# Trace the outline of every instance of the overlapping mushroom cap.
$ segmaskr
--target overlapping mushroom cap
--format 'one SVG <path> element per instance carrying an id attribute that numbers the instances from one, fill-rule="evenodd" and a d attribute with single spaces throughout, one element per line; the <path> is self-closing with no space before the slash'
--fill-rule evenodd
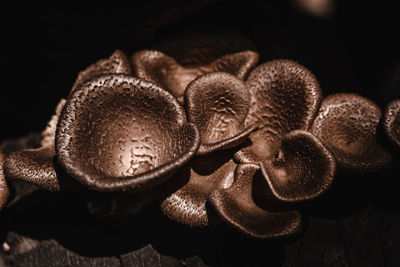
<path id="1" fill-rule="evenodd" d="M 64 190 L 62 178 L 67 174 L 89 188 L 100 191 L 124 191 L 121 200 L 147 195 L 146 203 L 152 200 L 153 194 L 161 192 L 161 207 L 164 213 L 174 220 L 193 226 L 205 226 L 222 220 L 248 235 L 259 238 L 272 238 L 290 235 L 300 231 L 302 223 L 300 213 L 292 203 L 316 198 L 328 189 L 334 178 L 337 166 L 350 171 L 372 171 L 387 167 L 391 160 L 390 155 L 376 143 L 375 134 L 381 113 L 378 107 L 370 101 L 357 95 L 339 94 L 322 99 L 322 93 L 317 80 L 311 72 L 299 64 L 289 60 L 274 60 L 260 65 L 253 70 L 258 60 L 258 54 L 244 41 L 236 36 L 231 41 L 217 35 L 210 37 L 198 36 L 159 46 L 161 50 L 147 50 L 136 52 L 129 61 L 121 51 L 115 52 L 110 58 L 101 60 L 80 73 L 67 99 L 61 100 L 52 119 L 43 134 L 42 147 L 14 152 L 5 161 L 5 174 L 7 178 L 21 180 L 38 185 L 50 190 Z M 384 122 L 387 135 L 396 142 L 399 112 L 398 101 L 387 108 Z M 0 170 L 0 207 L 7 190 Z M 102 211 L 102 207 L 92 203 L 89 208 Z M 111 194 L 116 200 L 121 197 Z M 372 148 L 374 155 L 368 153 Z"/>
<path id="2" fill-rule="evenodd" d="M 203 155 L 190 162 L 186 168 L 178 173 L 176 179 L 183 181 L 177 190 L 163 200 L 161 207 L 166 214 L 173 219 L 194 226 L 204 226 L 215 222 L 220 217 L 244 232 L 257 237 L 264 238 L 291 234 L 300 229 L 300 218 L 295 211 L 271 211 L 261 208 L 252 199 L 253 178 L 255 171 L 261 165 L 265 188 L 270 188 L 270 194 L 275 200 L 296 201 L 314 198 L 326 190 L 332 181 L 336 169 L 333 157 L 323 144 L 309 132 L 292 130 L 301 129 L 309 129 L 318 110 L 321 100 L 321 94 L 317 81 L 309 71 L 295 62 L 284 60 L 276 60 L 261 65 L 252 71 L 247 82 L 241 82 L 230 74 L 214 73 L 201 76 L 189 84 L 185 92 L 184 99 L 189 121 L 197 125 L 200 131 L 202 143 L 198 154 Z M 281 223 L 282 228 L 271 228 L 269 224 L 273 222 Z M 242 142 L 250 135 L 250 146 Z M 236 151 L 236 162 L 242 163 L 239 166 L 232 160 Z M 269 201 L 261 191 L 260 198 Z M 226 142 L 229 146 L 208 144 L 206 143 L 223 144 Z M 237 152 L 239 144 L 246 147 Z M 284 220 L 290 217 L 291 223 Z M 237 142 L 228 142 L 234 138 Z M 227 137 L 226 141 L 218 141 Z"/>
<path id="3" fill-rule="evenodd" d="M 134 54 L 131 59 L 135 75 L 157 84 L 169 91 L 183 103 L 183 95 L 188 84 L 203 74 L 214 72 L 224 72 L 229 73 L 243 80 L 247 77 L 249 71 L 257 64 L 259 54 L 252 50 L 252 46 L 248 40 L 237 34 L 220 34 L 195 34 L 163 44 L 159 45 L 159 50 L 146 50 L 140 51 Z"/>

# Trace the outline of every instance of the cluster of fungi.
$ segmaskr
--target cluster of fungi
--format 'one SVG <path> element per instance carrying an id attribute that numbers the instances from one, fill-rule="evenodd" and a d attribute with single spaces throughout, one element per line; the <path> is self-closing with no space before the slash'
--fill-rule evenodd
<path id="1" fill-rule="evenodd" d="M 250 236 L 258 238 L 273 238 L 291 235 L 301 230 L 302 220 L 297 203 L 315 199 L 329 189 L 338 170 L 345 172 L 366 172 L 383 170 L 391 165 L 393 156 L 377 143 L 376 132 L 381 126 L 395 149 L 400 148 L 400 100 L 391 101 L 383 114 L 378 106 L 364 97 L 354 94 L 341 93 L 323 97 L 318 81 L 308 69 L 291 60 L 273 60 L 258 65 L 259 55 L 249 41 L 237 36 L 194 35 L 190 37 L 167 42 L 151 50 L 137 51 L 130 59 L 120 50 L 80 72 L 67 98 L 60 101 L 55 114 L 42 134 L 41 147 L 19 150 L 9 154 L 0 152 L 0 208 L 5 206 L 8 195 L 7 181 L 18 180 L 52 191 L 75 190 L 100 190 L 106 199 L 111 195 L 116 205 L 126 205 L 122 210 L 133 213 L 153 200 L 159 201 L 162 211 L 171 219 L 193 227 L 202 227 L 223 222 Z"/>

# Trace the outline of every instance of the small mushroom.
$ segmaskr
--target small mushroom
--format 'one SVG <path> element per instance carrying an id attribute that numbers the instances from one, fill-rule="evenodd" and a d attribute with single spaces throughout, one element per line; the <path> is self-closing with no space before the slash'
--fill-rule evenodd
<path id="1" fill-rule="evenodd" d="M 387 105 L 383 119 L 383 125 L 386 135 L 390 141 L 394 144 L 399 148 L 400 148 L 400 99 L 396 99 L 398 100 L 394 100 Z"/>
<path id="2" fill-rule="evenodd" d="M 0 150 L 0 210 L 3 208 L 6 203 L 7 200 L 9 195 L 9 191 L 5 178 L 3 167 L 5 160 L 5 156 Z"/>
<path id="3" fill-rule="evenodd" d="M 250 110 L 245 122 L 246 127 L 255 124 L 260 124 L 258 130 L 250 134 L 251 145 L 241 150 L 235 155 L 235 159 L 239 162 L 244 163 L 255 163 L 269 159 L 275 156 L 279 149 L 282 138 L 289 132 L 293 130 L 308 130 L 311 126 L 320 105 L 322 94 L 317 80 L 311 72 L 297 63 L 289 60 L 275 60 L 263 64 L 254 69 L 250 74 L 246 83 L 250 93 Z"/>
<path id="4" fill-rule="evenodd" d="M 185 93 L 185 104 L 188 116 L 188 120 L 196 125 L 200 131 L 201 139 L 201 144 L 197 154 L 202 155 L 207 154 L 219 149 L 230 148 L 234 147 L 244 141 L 250 133 L 256 129 L 257 125 L 253 124 L 246 128 L 244 126 L 244 122 L 248 113 L 250 97 L 245 83 L 231 74 L 219 72 L 202 75 L 189 84 Z"/>
<path id="5" fill-rule="evenodd" d="M 130 63 L 125 53 L 117 49 L 109 58 L 99 60 L 97 63 L 91 65 L 84 70 L 79 73 L 77 78 L 71 90 L 71 94 L 77 88 L 84 83 L 95 77 L 110 74 L 123 74 L 130 75 L 132 74 L 131 69 Z"/>
<path id="6" fill-rule="evenodd" d="M 51 191 L 60 191 L 60 185 L 59 177 L 54 163 L 55 157 L 55 153 L 54 142 L 56 127 L 59 117 L 66 101 L 65 99 L 61 99 L 57 106 L 55 115 L 53 115 L 46 128 L 42 133 L 41 148 L 33 148 L 20 150 L 12 153 L 8 156 L 5 165 L 5 172 L 8 179 L 14 179 L 36 185 Z"/>
<path id="7" fill-rule="evenodd" d="M 101 191 L 129 191 L 133 193 L 151 189 L 161 184 L 195 155 L 199 145 L 200 139 L 197 127 L 190 123 L 186 123 L 186 117 L 183 108 L 171 94 L 154 84 L 131 76 L 114 74 L 95 78 L 84 84 L 72 93 L 66 103 L 58 124 L 55 141 L 57 155 L 61 164 L 71 176 L 93 189 Z"/>
<path id="8" fill-rule="evenodd" d="M 171 92 L 181 102 L 183 102 L 183 95 L 188 84 L 199 76 L 207 73 L 216 72 L 227 72 L 241 79 L 244 79 L 248 73 L 256 64 L 258 60 L 258 53 L 251 51 L 247 51 L 224 55 L 214 61 L 207 64 L 187 66 L 183 66 L 176 62 L 175 59 L 159 51 L 146 50 L 135 53 L 132 57 L 132 64 L 134 67 L 134 73 L 139 77 L 155 83 Z"/>
<path id="9" fill-rule="evenodd" d="M 361 96 L 354 94 L 346 94 L 342 93 L 329 96 L 324 99 L 319 112 L 312 127 L 312 133 L 318 137 L 333 154 L 339 167 L 346 171 L 357 171 L 362 172 L 375 171 L 387 168 L 391 163 L 391 156 L 376 142 L 376 131 L 381 115 L 381 109 L 371 101 Z"/>
<path id="10" fill-rule="evenodd" d="M 301 230 L 302 222 L 300 212 L 293 210 L 285 210 L 283 209 L 279 211 L 267 208 L 267 199 L 259 198 L 255 199 L 257 190 L 255 180 L 260 179 L 259 166 L 255 164 L 241 164 L 237 166 L 234 176 L 234 182 L 229 188 L 216 190 L 211 193 L 209 200 L 212 206 L 224 221 L 231 225 L 240 231 L 252 237 L 265 239 L 274 238 L 291 235 Z"/>
<path id="11" fill-rule="evenodd" d="M 279 200 L 292 202 L 306 200 L 314 198 L 326 191 L 332 182 L 335 175 L 336 169 L 335 159 L 321 141 L 310 133 L 302 130 L 298 130 L 290 132 L 282 140 L 278 157 L 260 163 L 262 172 L 268 183 L 272 192 Z"/>
<path id="12" fill-rule="evenodd" d="M 220 219 L 208 208 L 207 200 L 211 192 L 217 189 L 228 188 L 232 183 L 234 170 L 236 166 L 232 159 L 232 152 L 225 150 L 221 150 L 205 156 L 199 156 L 194 159 L 177 173 L 171 181 L 174 185 L 170 185 L 167 192 L 173 191 L 162 200 L 161 207 L 164 213 L 170 218 L 176 221 L 195 227 L 204 226 L 217 223 Z M 178 186 L 174 187 L 176 183 Z"/>

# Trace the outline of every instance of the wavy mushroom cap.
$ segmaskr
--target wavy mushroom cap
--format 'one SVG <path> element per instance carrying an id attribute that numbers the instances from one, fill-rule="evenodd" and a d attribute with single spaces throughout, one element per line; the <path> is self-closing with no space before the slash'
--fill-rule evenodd
<path id="1" fill-rule="evenodd" d="M 339 166 L 343 169 L 349 171 L 374 171 L 388 167 L 391 162 L 391 155 L 376 143 L 376 131 L 381 115 L 381 109 L 371 101 L 365 98 L 355 94 L 342 94 L 329 95 L 322 103 L 318 116 L 316 118 L 312 127 L 312 133 L 318 137 L 324 143 L 334 156 Z"/>
<path id="2" fill-rule="evenodd" d="M 9 195 L 9 190 L 6 182 L 3 168 L 5 160 L 5 158 L 4 154 L 0 151 L 0 210 L 3 208 L 6 203 L 7 200 Z"/>
<path id="3" fill-rule="evenodd" d="M 386 135 L 393 144 L 397 145 L 398 148 L 400 148 L 400 99 L 396 99 L 398 100 L 394 100 L 388 104 L 385 110 L 384 118 L 383 119 L 383 125 Z"/>
<path id="4" fill-rule="evenodd" d="M 300 231 L 302 224 L 301 216 L 298 211 L 290 210 L 284 210 L 278 211 L 266 208 L 266 199 L 255 197 L 255 192 L 258 191 L 256 179 L 260 178 L 257 172 L 259 166 L 255 164 L 239 164 L 235 171 L 233 184 L 229 188 L 216 190 L 211 194 L 209 200 L 212 206 L 222 219 L 230 225 L 242 232 L 252 237 L 265 239 L 274 238 L 291 235 Z"/>
<path id="5" fill-rule="evenodd" d="M 297 130 L 291 132 L 284 137 L 281 143 L 280 152 L 276 158 L 260 163 L 262 172 L 268 183 L 273 194 L 279 199 L 283 201 L 291 201 L 289 202 L 308 200 L 316 197 L 325 191 L 331 184 L 335 175 L 336 169 L 335 159 L 321 141 L 310 133 L 302 130 Z"/>
<path id="6" fill-rule="evenodd" d="M 56 139 L 56 147 L 57 155 L 61 164 L 69 174 L 81 182 L 96 190 L 105 191 L 112 191 L 125 190 L 136 191 L 145 190 L 158 185 L 168 179 L 171 174 L 193 157 L 198 148 L 200 140 L 197 128 L 192 124 L 185 122 L 184 109 L 170 93 L 151 83 L 134 77 L 123 75 L 107 75 L 90 80 L 72 93 L 66 104 L 57 126 Z"/>
<path id="7" fill-rule="evenodd" d="M 159 51 L 145 50 L 135 53 L 132 57 L 132 63 L 134 67 L 134 73 L 139 77 L 155 83 L 168 90 L 181 101 L 187 85 L 201 75 L 213 72 L 227 72 L 241 79 L 244 79 L 248 73 L 256 64 L 258 60 L 258 53 L 251 51 L 247 51 L 224 55 L 209 64 L 188 66 L 182 66 L 173 58 Z"/>
<path id="8" fill-rule="evenodd" d="M 173 185 L 170 186 L 171 189 L 166 191 L 174 191 L 170 195 L 166 196 L 162 201 L 161 207 L 163 211 L 169 218 L 193 227 L 198 227 L 205 226 L 217 223 L 219 220 L 215 213 L 210 210 L 207 203 L 208 198 L 211 192 L 217 189 L 229 188 L 233 181 L 233 175 L 236 165 L 232 159 L 232 152 L 225 150 L 221 150 L 205 156 L 196 157 L 185 167 L 178 172 L 170 182 L 174 182 L 179 186 Z"/>
<path id="9" fill-rule="evenodd" d="M 72 92 L 81 85 L 86 82 L 95 77 L 110 74 L 122 74 L 131 75 L 132 73 L 130 63 L 125 53 L 117 49 L 109 58 L 102 59 L 86 68 L 86 69 L 80 72 L 70 92 Z"/>
<path id="10" fill-rule="evenodd" d="M 248 87 L 251 97 L 249 114 L 245 122 L 246 126 L 252 125 L 258 123 L 260 126 L 258 130 L 250 134 L 251 145 L 239 151 L 235 156 L 238 161 L 244 163 L 253 163 L 272 158 L 278 152 L 282 138 L 289 132 L 296 129 L 307 130 L 310 128 L 315 117 L 321 102 L 321 91 L 318 82 L 313 74 L 304 67 L 295 62 L 288 60 L 275 60 L 263 64 L 259 66 L 251 72 L 246 83 Z"/>
<path id="11" fill-rule="evenodd" d="M 256 128 L 256 124 L 246 128 L 244 126 L 244 122 L 247 116 L 249 108 L 250 96 L 246 85 L 243 81 L 228 73 L 217 72 L 201 76 L 189 84 L 185 93 L 185 103 L 188 116 L 188 120 L 196 125 L 200 132 L 201 138 L 201 146 L 196 154 L 207 154 L 219 149 L 233 147 L 245 140 L 250 133 Z"/>
<path id="12" fill-rule="evenodd" d="M 41 148 L 33 148 L 16 151 L 10 154 L 7 158 L 5 165 L 5 170 L 7 178 L 10 179 L 18 180 L 44 188 L 51 191 L 59 191 L 61 188 L 60 182 L 54 162 L 55 158 L 55 153 L 54 142 L 57 122 L 64 106 L 66 101 L 65 99 L 61 99 L 56 108 L 56 113 L 53 115 L 46 128 L 42 133 Z"/>

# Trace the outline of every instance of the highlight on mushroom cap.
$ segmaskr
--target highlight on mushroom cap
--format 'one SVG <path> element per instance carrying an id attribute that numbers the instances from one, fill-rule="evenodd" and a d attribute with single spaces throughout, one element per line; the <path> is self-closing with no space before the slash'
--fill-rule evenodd
<path id="1" fill-rule="evenodd" d="M 256 123 L 245 128 L 244 123 L 248 113 L 250 101 L 250 96 L 246 84 L 242 81 L 231 74 L 219 72 L 206 74 L 199 77 L 188 85 L 185 94 L 185 104 L 188 120 L 196 125 L 200 131 L 201 139 L 201 145 L 197 153 L 202 155 L 207 154 L 220 149 L 235 147 L 244 141 L 250 133 L 256 129 Z"/>
<path id="2" fill-rule="evenodd" d="M 305 130 L 309 129 L 316 115 L 322 99 L 322 94 L 317 79 L 309 70 L 297 63 L 289 60 L 275 60 L 261 64 L 255 68 L 250 74 L 246 82 L 251 96 L 249 113 L 244 124 L 247 126 L 257 123 L 260 125 L 259 129 L 250 135 L 251 145 L 239 151 L 235 156 L 238 161 L 244 163 L 254 163 L 271 158 L 278 152 L 281 139 L 287 133 L 295 129 Z"/>
<path id="3" fill-rule="evenodd" d="M 59 121 L 56 134 L 56 150 L 59 161 L 71 176 L 94 189 L 104 191 L 126 190 L 135 191 L 149 189 L 158 185 L 168 179 L 171 174 L 193 157 L 199 146 L 199 134 L 197 129 L 193 124 L 187 123 L 183 108 L 170 93 L 151 83 L 131 76 L 121 75 L 106 75 L 91 80 L 84 84 L 69 97 Z"/>
<path id="4" fill-rule="evenodd" d="M 382 170 L 391 165 L 391 155 L 386 151 L 377 143 L 376 136 L 376 132 L 382 112 L 378 106 L 366 98 L 355 94 L 346 94 L 342 93 L 328 96 L 324 100 L 312 127 L 311 131 L 315 135 L 324 143 L 334 156 L 339 167 L 347 171 L 356 171 L 361 172 Z"/>

